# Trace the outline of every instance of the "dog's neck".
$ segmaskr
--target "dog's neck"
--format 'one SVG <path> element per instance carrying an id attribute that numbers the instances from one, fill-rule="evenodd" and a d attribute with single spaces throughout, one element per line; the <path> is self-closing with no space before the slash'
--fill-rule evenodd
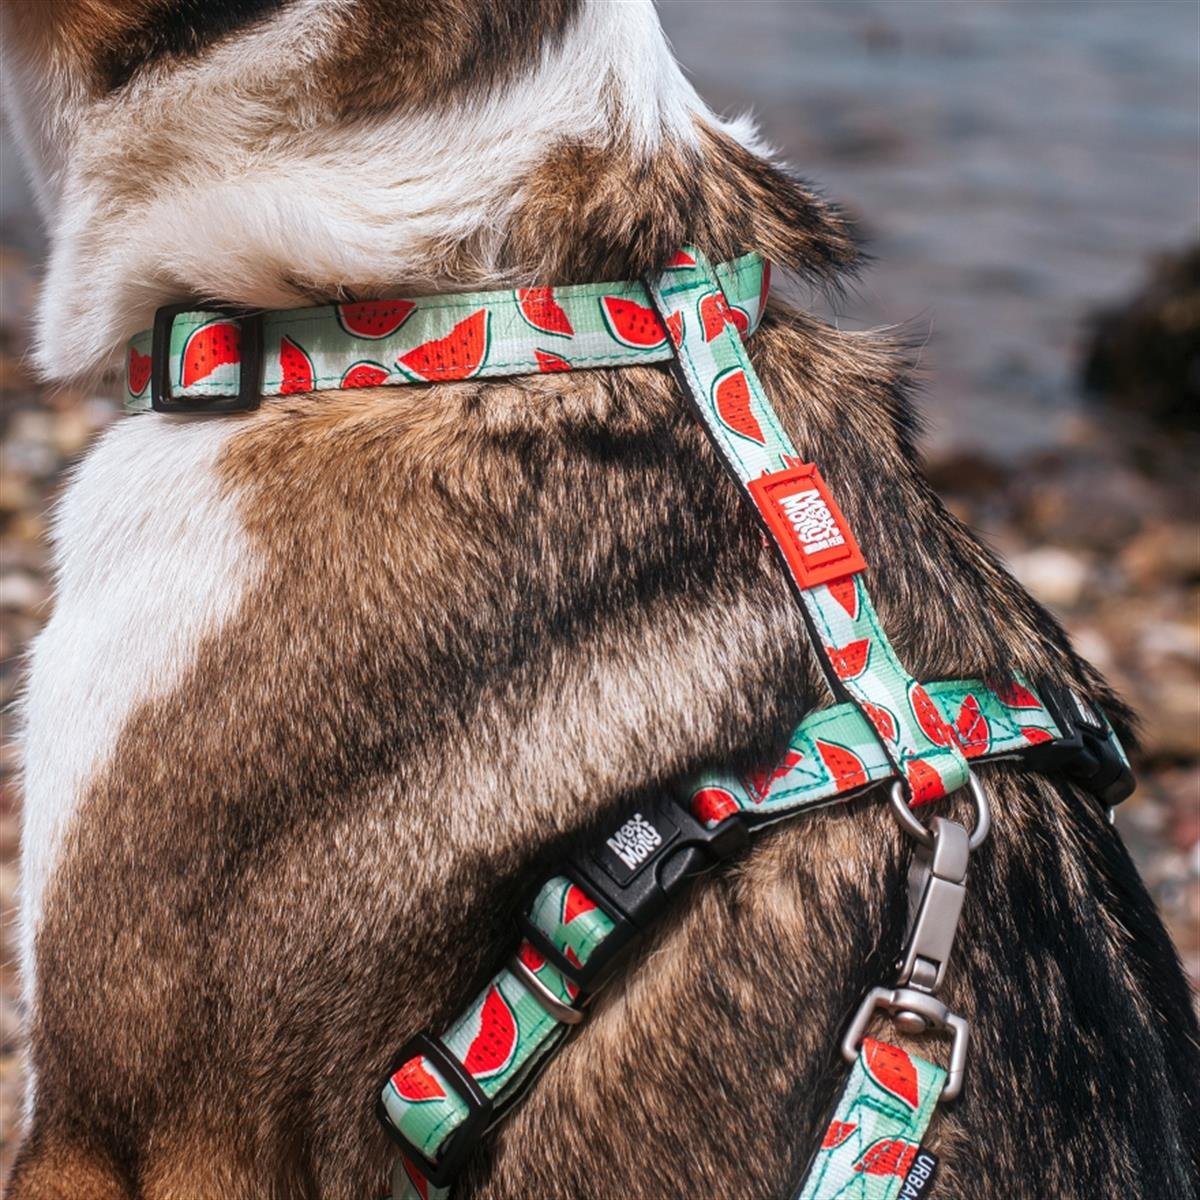
<path id="1" fill-rule="evenodd" d="M 578 6 L 548 3 L 540 39 L 520 62 L 491 62 L 469 82 L 453 85 L 432 75 L 407 95 L 382 96 L 377 111 L 360 95 L 348 106 L 344 27 L 354 7 L 303 2 L 215 45 L 197 60 L 154 62 L 114 91 L 81 83 L 74 74 L 44 76 L 33 89 L 19 48 L 10 56 L 16 90 L 43 103 L 12 112 L 38 167 L 37 190 L 53 237 L 39 316 L 37 362 L 46 374 L 60 378 L 108 366 L 128 335 L 147 325 L 156 306 L 183 299 L 218 299 L 254 307 L 285 308 L 329 299 L 550 282 L 604 268 L 644 269 L 670 238 L 630 236 L 622 210 L 648 204 L 634 181 L 652 179 L 655 165 L 699 159 L 706 138 L 742 148 L 753 137 L 748 125 L 723 125 L 706 109 L 672 58 L 650 0 L 586 0 Z"/>

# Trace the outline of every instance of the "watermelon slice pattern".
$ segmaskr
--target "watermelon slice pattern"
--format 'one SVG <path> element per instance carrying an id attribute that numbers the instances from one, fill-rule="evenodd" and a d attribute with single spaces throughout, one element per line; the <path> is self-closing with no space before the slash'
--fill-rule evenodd
<path id="1" fill-rule="evenodd" d="M 144 392 L 149 382 L 152 368 L 152 360 L 149 354 L 142 354 L 132 347 L 129 348 L 126 375 L 127 390 L 131 396 L 137 397 Z"/>
<path id="2" fill-rule="evenodd" d="M 534 349 L 539 372 L 546 373 L 568 371 L 572 370 L 572 364 L 561 356 L 541 349 Z"/>
<path id="3" fill-rule="evenodd" d="M 946 1078 L 944 1069 L 889 1044 L 866 1038 L 838 1101 L 835 1112 L 796 1200 L 896 1200 L 928 1127 Z"/>
<path id="4" fill-rule="evenodd" d="M 561 337 L 571 337 L 575 332 L 568 314 L 554 297 L 554 289 L 546 287 L 516 289 L 515 296 L 519 312 L 525 321 L 538 332 Z"/>
<path id="5" fill-rule="evenodd" d="M 374 371 L 354 369 L 364 363 L 386 370 L 386 384 L 525 374 L 667 361 L 673 356 L 672 338 L 683 339 L 682 316 L 665 334 L 643 282 L 629 281 L 550 288 L 545 287 L 433 297 L 372 300 L 263 314 L 263 345 L 267 348 L 262 387 L 264 396 L 283 394 L 306 375 L 286 368 L 277 351 L 284 338 L 303 350 L 312 370 L 311 390 L 377 386 Z M 238 323 L 227 315 L 200 311 L 179 314 L 170 333 L 171 388 L 178 395 L 212 396 L 233 395 L 238 391 L 240 342 Z M 720 290 L 710 304 L 748 334 L 757 327 L 765 300 L 763 259 L 748 254 L 716 269 Z M 151 335 L 148 330 L 132 339 L 126 352 L 126 407 L 135 412 L 150 408 L 148 381 Z M 681 251 L 668 275 L 683 279 L 696 270 L 691 254 Z M 192 335 L 197 335 L 187 356 L 184 352 Z M 694 304 L 689 325 L 698 320 Z"/>

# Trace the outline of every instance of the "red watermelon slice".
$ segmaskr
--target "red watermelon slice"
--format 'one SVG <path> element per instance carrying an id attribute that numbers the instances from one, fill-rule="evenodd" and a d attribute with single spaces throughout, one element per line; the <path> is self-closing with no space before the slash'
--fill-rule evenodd
<path id="1" fill-rule="evenodd" d="M 182 352 L 181 369 L 181 383 L 185 388 L 205 378 L 220 366 L 240 362 L 240 329 L 236 322 L 225 320 L 216 320 L 200 326 L 189 335 Z"/>
<path id="2" fill-rule="evenodd" d="M 462 320 L 444 337 L 428 341 L 400 357 L 397 364 L 406 374 L 418 381 L 434 382 L 466 379 L 476 374 L 485 363 L 490 343 L 490 312 L 485 308 L 477 311 Z"/>
<path id="3" fill-rule="evenodd" d="M 440 1082 L 428 1069 L 424 1058 L 418 1057 L 406 1061 L 392 1076 L 391 1084 L 402 1099 L 411 1103 L 421 1103 L 426 1101 L 444 1098 L 446 1094 Z"/>
<path id="4" fill-rule="evenodd" d="M 673 255 L 666 265 L 666 269 L 672 270 L 689 269 L 697 266 L 697 262 L 694 256 L 685 251 L 681 250 Z"/>
<path id="5" fill-rule="evenodd" d="M 773 784 L 788 775 L 794 767 L 802 761 L 803 755 L 799 752 L 789 749 L 784 755 L 781 761 L 772 768 L 762 768 L 749 772 L 743 781 L 756 800 L 760 803 L 766 799 Z"/>
<path id="6" fill-rule="evenodd" d="M 279 392 L 283 395 L 313 391 L 315 384 L 313 364 L 307 353 L 289 337 L 285 336 L 281 339 L 279 355 L 281 382 Z"/>
<path id="7" fill-rule="evenodd" d="M 732 794 L 723 788 L 709 787 L 700 790 L 693 795 L 691 801 L 691 810 L 694 817 L 705 824 L 715 824 L 738 812 L 738 806 Z"/>
<path id="8" fill-rule="evenodd" d="M 910 686 L 908 696 L 910 707 L 926 737 L 935 745 L 941 747 L 949 746 L 954 739 L 953 731 L 924 687 L 918 683 L 914 683 Z"/>
<path id="9" fill-rule="evenodd" d="M 624 346 L 640 349 L 650 349 L 661 345 L 667 340 L 667 334 L 662 322 L 655 311 L 626 298 L 618 296 L 603 296 L 600 301 L 606 327 L 615 340 Z"/>
<path id="10" fill-rule="evenodd" d="M 844 1143 L 858 1127 L 856 1123 L 843 1122 L 836 1120 L 832 1120 L 821 1142 L 821 1149 L 832 1149 Z"/>
<path id="11" fill-rule="evenodd" d="M 940 775 L 932 765 L 920 758 L 912 758 L 905 763 L 904 770 L 911 794 L 910 802 L 912 806 L 918 806 L 941 798 L 946 792 Z"/>
<path id="12" fill-rule="evenodd" d="M 841 680 L 851 680 L 862 675 L 866 669 L 870 658 L 870 643 L 868 639 L 858 639 L 840 648 L 829 646 L 825 647 L 826 653 L 835 672 Z"/>
<path id="13" fill-rule="evenodd" d="M 734 432 L 750 440 L 764 445 L 765 439 L 757 419 L 751 410 L 749 385 L 744 370 L 736 367 L 722 373 L 714 382 L 712 391 L 713 401 L 721 421 Z"/>
<path id="14" fill-rule="evenodd" d="M 416 1165 L 407 1155 L 401 1154 L 401 1158 L 404 1170 L 408 1180 L 416 1192 L 420 1200 L 430 1200 L 428 1181 Z"/>
<path id="15" fill-rule="evenodd" d="M 710 342 L 721 333 L 727 323 L 732 325 L 743 335 L 749 330 L 749 318 L 744 311 L 729 304 L 724 294 L 718 291 L 713 291 L 702 296 L 698 305 L 698 313 L 705 341 Z"/>
<path id="16" fill-rule="evenodd" d="M 982 712 L 978 699 L 974 695 L 968 694 L 963 701 L 956 719 L 955 728 L 957 739 L 966 757 L 971 758 L 980 756 L 988 750 L 990 743 L 990 729 L 986 718 Z"/>
<path id="17" fill-rule="evenodd" d="M 1046 729 L 1034 727 L 1021 727 L 1020 731 L 1026 742 L 1032 745 L 1042 744 L 1054 740 L 1054 735 Z"/>
<path id="18" fill-rule="evenodd" d="M 399 330 L 417 308 L 414 302 L 402 299 L 388 300 L 373 300 L 337 305 L 336 312 L 338 321 L 344 331 L 356 337 L 375 340 L 387 337 Z"/>
<path id="19" fill-rule="evenodd" d="M 1027 708 L 1038 709 L 1042 707 L 1038 699 L 1031 691 L 1015 680 L 1011 680 L 1004 688 L 998 690 L 996 694 L 1006 706 L 1014 708 Z"/>
<path id="20" fill-rule="evenodd" d="M 556 336 L 569 337 L 574 335 L 574 329 L 566 312 L 554 297 L 554 289 L 546 287 L 516 289 L 515 294 L 520 314 L 527 323 L 540 332 Z"/>
<path id="21" fill-rule="evenodd" d="M 541 969 L 546 963 L 546 958 L 533 944 L 526 940 L 521 941 L 518 951 L 518 958 L 521 963 L 530 970 L 535 972 Z"/>
<path id="22" fill-rule="evenodd" d="M 568 945 L 565 949 L 564 956 L 571 964 L 577 967 L 582 967 L 582 963 L 573 947 Z M 573 1000 L 579 995 L 580 990 L 579 986 L 568 979 L 564 977 L 563 981 L 568 997 Z"/>
<path id="23" fill-rule="evenodd" d="M 540 372 L 545 373 L 569 371 L 573 368 L 569 361 L 556 354 L 535 348 L 535 356 Z"/>
<path id="24" fill-rule="evenodd" d="M 852 619 L 857 618 L 859 606 L 859 598 L 855 576 L 849 576 L 830 582 L 826 586 L 830 594 Z"/>
<path id="25" fill-rule="evenodd" d="M 354 364 L 345 371 L 340 382 L 340 386 L 345 389 L 379 386 L 387 380 L 389 373 L 387 369 L 381 364 L 367 360 L 363 360 Z"/>
<path id="26" fill-rule="evenodd" d="M 682 310 L 677 310 L 667 316 L 665 323 L 672 344 L 677 348 L 682 344 L 685 325 L 684 314 Z"/>
<path id="27" fill-rule="evenodd" d="M 854 1170 L 860 1173 L 876 1176 L 898 1176 L 902 1178 L 907 1175 L 918 1151 L 918 1146 L 914 1143 L 901 1139 L 884 1138 L 877 1141 L 867 1148 L 855 1165 Z"/>
<path id="28" fill-rule="evenodd" d="M 130 347 L 127 368 L 127 388 L 131 395 L 138 396 L 144 391 L 150 379 L 152 363 L 151 356 L 139 353 L 135 348 Z"/>
<path id="29" fill-rule="evenodd" d="M 863 1062 L 868 1075 L 885 1091 L 901 1100 L 911 1108 L 917 1108 L 919 1102 L 917 1073 L 915 1065 L 907 1052 L 896 1046 L 868 1037 L 863 1040 Z"/>
<path id="30" fill-rule="evenodd" d="M 588 894 L 575 884 L 570 884 L 564 894 L 562 902 L 562 924 L 569 924 L 582 915 L 597 908 L 596 904 Z"/>
<path id="31" fill-rule="evenodd" d="M 863 708 L 872 724 L 881 737 L 894 743 L 898 738 L 898 726 L 894 715 L 885 707 L 864 702 Z"/>
<path id="32" fill-rule="evenodd" d="M 463 1061 L 464 1069 L 475 1079 L 487 1079 L 505 1070 L 512 1063 L 518 1044 L 516 1016 L 494 982 L 488 988 L 480 1014 L 480 1028 L 472 1042 Z"/>
<path id="33" fill-rule="evenodd" d="M 815 745 L 822 760 L 840 789 L 847 790 L 866 785 L 869 780 L 864 764 L 857 754 L 845 747 L 837 744 L 816 739 Z"/>

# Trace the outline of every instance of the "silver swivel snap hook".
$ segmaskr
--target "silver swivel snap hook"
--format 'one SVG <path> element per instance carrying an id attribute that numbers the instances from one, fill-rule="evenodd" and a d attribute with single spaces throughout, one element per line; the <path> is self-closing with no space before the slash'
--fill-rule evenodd
<path id="1" fill-rule="evenodd" d="M 961 914 L 970 854 L 984 842 L 990 829 L 990 809 L 982 787 L 972 774 L 967 785 L 975 802 L 976 818 L 970 834 L 961 823 L 938 816 L 927 826 L 918 820 L 905 800 L 902 785 L 897 782 L 892 791 L 892 809 L 901 827 L 918 842 L 908 874 L 909 914 L 895 987 L 874 989 L 866 996 L 843 1039 L 842 1052 L 853 1063 L 871 1019 L 877 1009 L 887 1012 L 901 1031 L 916 1036 L 940 1030 L 953 1036 L 949 1067 L 941 1098 L 950 1101 L 960 1093 L 965 1074 L 969 1027 L 965 1019 L 949 1010 L 935 995 L 943 982 Z"/>

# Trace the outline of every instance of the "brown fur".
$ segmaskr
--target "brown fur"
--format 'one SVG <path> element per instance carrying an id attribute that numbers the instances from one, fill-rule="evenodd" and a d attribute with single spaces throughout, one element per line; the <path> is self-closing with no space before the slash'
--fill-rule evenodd
<path id="1" fill-rule="evenodd" d="M 507 0 L 485 4 L 470 0 L 419 0 L 398 4 L 393 0 L 365 0 L 341 26 L 334 48 L 322 65 L 319 83 L 340 112 L 356 116 L 432 105 L 503 82 L 535 60 L 542 48 L 558 38 L 579 9 L 579 0 Z"/>
<path id="2" fill-rule="evenodd" d="M 504 257 L 511 273 L 564 283 L 639 276 L 660 268 L 681 245 L 690 241 L 705 246 L 718 262 L 755 248 L 775 262 L 787 264 L 822 283 L 834 283 L 858 261 L 858 248 L 844 214 L 719 131 L 702 126 L 698 151 L 676 146 L 645 162 L 620 149 L 567 144 L 544 161 L 525 184 L 524 200 L 510 226 Z"/>
<path id="3" fill-rule="evenodd" d="M 370 1115 L 373 1093 L 397 1046 L 419 1028 L 441 1028 L 513 943 L 512 917 L 529 883 L 599 822 L 705 764 L 758 760 L 826 691 L 783 577 L 664 370 L 646 368 L 275 400 L 242 421 L 220 469 L 266 568 L 231 624 L 203 645 L 176 691 L 137 711 L 77 815 L 49 893 L 37 950 L 39 994 L 30 1047 L 39 1082 L 31 1128 L 12 1181 L 13 1200 L 357 1199 L 379 1187 L 391 1150 Z M 471 1168 L 461 1200 L 653 1200 L 689 1196 L 777 1197 L 796 1180 L 843 1072 L 833 1048 L 850 1007 L 889 971 L 901 938 L 906 845 L 875 795 L 766 834 L 736 868 L 700 884 Z M 976 865 L 948 997 L 976 1024 L 970 1088 L 932 1143 L 947 1154 L 935 1196 L 1183 1196 L 1191 1184 L 1193 1029 L 1178 965 L 1116 838 L 1090 799 L 1005 767 L 988 767 L 997 831 Z M 1075 682 L 1123 715 L 1055 625 L 937 501 L 915 467 L 900 348 L 872 335 L 846 335 L 775 303 L 750 352 L 802 455 L 819 462 L 864 546 L 882 620 L 916 676 L 1025 673 Z M 689 238 L 717 259 L 756 246 L 815 278 L 832 279 L 856 257 L 845 223 L 802 186 L 713 133 L 695 156 L 671 146 L 652 162 L 566 143 L 536 171 L 506 236 L 505 268 L 547 281 L 639 275 Z M 1069 1150 L 1080 1129 L 1092 1135 L 1085 1155 Z M 451 245 L 440 267 L 470 259 Z"/>

